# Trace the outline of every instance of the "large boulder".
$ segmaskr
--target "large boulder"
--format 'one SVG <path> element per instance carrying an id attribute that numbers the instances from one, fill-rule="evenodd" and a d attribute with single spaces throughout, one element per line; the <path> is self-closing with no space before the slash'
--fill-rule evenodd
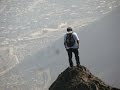
<path id="1" fill-rule="evenodd" d="M 54 81 L 54 83 L 50 86 L 49 90 L 120 90 L 120 89 L 114 88 L 105 84 L 105 83 L 98 78 L 93 75 L 86 67 L 82 66 L 78 67 L 73 67 L 71 68 L 69 67 L 59 75 L 56 81 Z"/>

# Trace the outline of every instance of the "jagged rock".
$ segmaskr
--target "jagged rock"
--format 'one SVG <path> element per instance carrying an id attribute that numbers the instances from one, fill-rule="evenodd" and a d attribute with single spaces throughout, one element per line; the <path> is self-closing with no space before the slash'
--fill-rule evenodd
<path id="1" fill-rule="evenodd" d="M 92 74 L 88 69 L 83 66 L 79 66 L 81 67 L 76 67 L 68 68 L 58 76 L 57 80 L 50 86 L 49 90 L 120 90 L 120 89 L 114 88 L 111 87 L 107 85 L 98 78 L 93 75 Z"/>

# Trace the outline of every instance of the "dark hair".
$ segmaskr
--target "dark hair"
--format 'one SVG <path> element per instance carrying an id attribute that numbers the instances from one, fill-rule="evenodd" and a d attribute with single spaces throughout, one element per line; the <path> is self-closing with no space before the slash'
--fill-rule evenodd
<path id="1" fill-rule="evenodd" d="M 69 27 L 67 28 L 67 32 L 72 31 L 72 29 L 73 28 Z"/>

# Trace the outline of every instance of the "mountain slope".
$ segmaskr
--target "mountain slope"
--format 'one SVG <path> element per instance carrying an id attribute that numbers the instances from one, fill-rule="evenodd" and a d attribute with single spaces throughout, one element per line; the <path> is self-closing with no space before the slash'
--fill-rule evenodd
<path id="1" fill-rule="evenodd" d="M 65 71 L 60 74 L 55 82 L 50 86 L 49 90 L 120 90 L 120 89 L 114 88 L 105 84 L 105 83 L 98 78 L 93 75 L 92 74 L 88 69 L 83 66 L 81 66 L 79 67 L 67 68 Z"/>

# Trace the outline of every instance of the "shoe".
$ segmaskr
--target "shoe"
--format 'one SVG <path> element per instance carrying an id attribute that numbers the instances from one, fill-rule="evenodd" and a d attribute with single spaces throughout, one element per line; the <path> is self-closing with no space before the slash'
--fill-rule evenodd
<path id="1" fill-rule="evenodd" d="M 72 68 L 74 66 L 69 66 Z"/>
<path id="2" fill-rule="evenodd" d="M 80 67 L 79 63 L 77 66 L 78 67 Z"/>

